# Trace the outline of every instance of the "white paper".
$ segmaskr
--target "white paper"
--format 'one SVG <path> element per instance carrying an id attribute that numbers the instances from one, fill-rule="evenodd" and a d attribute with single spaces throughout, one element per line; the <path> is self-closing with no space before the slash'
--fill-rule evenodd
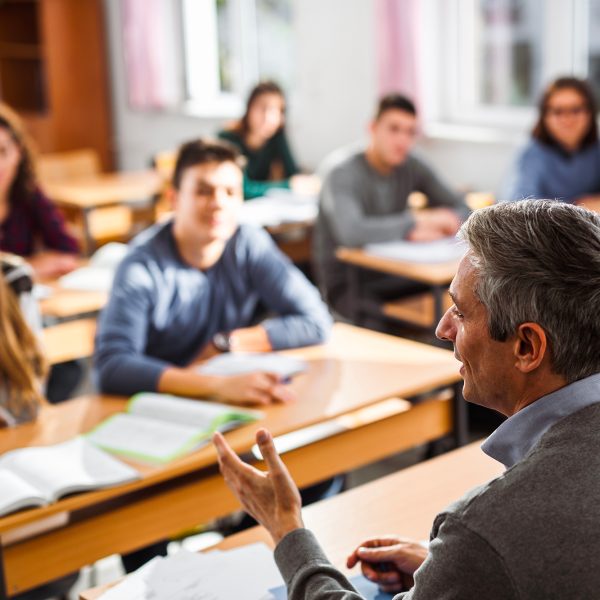
<path id="1" fill-rule="evenodd" d="M 218 403 L 195 399 L 178 397 L 166 394 L 150 393 L 140 393 L 135 396 L 128 409 L 129 414 L 141 415 L 150 418 L 193 427 L 200 431 L 210 431 L 216 419 L 225 415 L 232 414 L 247 415 L 253 419 L 258 419 L 263 416 L 262 412 L 242 409 Z"/>
<path id="2" fill-rule="evenodd" d="M 368 244 L 364 246 L 364 251 L 370 255 L 402 261 L 427 264 L 431 264 L 448 262 L 460 259 L 467 250 L 467 245 L 463 242 L 453 237 L 430 242 L 417 242 L 397 241 L 384 243 Z"/>
<path id="3" fill-rule="evenodd" d="M 155 559 L 102 595 L 100 600 L 230 600 L 234 598 L 244 598 L 244 600 L 260 600 L 266 597 L 269 589 L 282 585 L 283 581 L 275 564 L 272 552 L 263 544 L 254 544 L 229 551 L 204 553 L 193 553 L 182 551 L 174 555 L 164 558 Z"/>
<path id="4" fill-rule="evenodd" d="M 241 206 L 238 215 L 240 223 L 250 224 L 260 227 L 276 226 L 286 223 L 298 223 L 311 222 L 316 219 L 318 211 L 318 202 L 316 197 L 292 196 L 286 194 L 281 196 L 271 197 L 265 197 L 247 201 Z"/>
<path id="5" fill-rule="evenodd" d="M 55 500 L 62 495 L 73 492 L 104 487 L 137 479 L 140 475 L 136 470 L 90 444 L 81 436 L 63 443 L 52 446 L 24 448 L 8 452 L 0 458 L 0 468 L 5 468 L 17 474 L 51 500 Z"/>
<path id="6" fill-rule="evenodd" d="M 125 413 L 119 413 L 103 423 L 86 436 L 94 444 L 106 450 L 115 452 L 144 461 L 153 462 L 165 462 L 187 450 L 187 445 L 193 441 L 199 433 L 198 428 Z"/>
<path id="7" fill-rule="evenodd" d="M 224 353 L 209 360 L 198 369 L 200 373 L 208 375 L 228 376 L 261 371 L 278 374 L 283 379 L 288 378 L 307 369 L 307 365 L 304 361 L 275 353 Z"/>
<path id="8" fill-rule="evenodd" d="M 21 478 L 12 472 L 6 469 L 0 469 L 0 516 L 26 506 L 42 505 L 49 500 L 42 500 L 40 492 Z"/>

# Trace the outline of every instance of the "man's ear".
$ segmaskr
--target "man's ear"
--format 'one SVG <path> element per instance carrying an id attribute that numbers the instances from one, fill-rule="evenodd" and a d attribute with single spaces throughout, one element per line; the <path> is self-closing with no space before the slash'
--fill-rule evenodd
<path id="1" fill-rule="evenodd" d="M 517 329 L 514 342 L 515 365 L 517 369 L 524 373 L 532 372 L 540 366 L 549 352 L 547 335 L 545 331 L 539 324 L 531 322 L 520 324 Z"/>

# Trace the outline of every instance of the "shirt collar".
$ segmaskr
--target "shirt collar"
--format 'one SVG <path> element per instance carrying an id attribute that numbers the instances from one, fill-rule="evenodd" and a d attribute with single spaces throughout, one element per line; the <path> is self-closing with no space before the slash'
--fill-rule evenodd
<path id="1" fill-rule="evenodd" d="M 600 372 L 568 385 L 541 398 L 514 414 L 499 426 L 484 442 L 481 447 L 484 452 L 509 468 L 524 458 L 535 445 L 546 431 L 560 420 L 592 404 L 600 402 Z"/>

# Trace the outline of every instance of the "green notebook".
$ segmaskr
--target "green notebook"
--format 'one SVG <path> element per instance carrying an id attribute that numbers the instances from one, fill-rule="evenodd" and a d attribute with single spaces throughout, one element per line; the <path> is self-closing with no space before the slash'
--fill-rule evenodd
<path id="1" fill-rule="evenodd" d="M 87 434 L 87 438 L 97 446 L 105 450 L 136 460 L 153 464 L 165 464 L 207 443 L 215 431 L 226 431 L 257 420 L 264 416 L 260 412 L 234 408 L 227 405 L 157 393 L 140 393 L 133 396 L 128 403 L 126 413 L 119 413 L 110 417 Z"/>

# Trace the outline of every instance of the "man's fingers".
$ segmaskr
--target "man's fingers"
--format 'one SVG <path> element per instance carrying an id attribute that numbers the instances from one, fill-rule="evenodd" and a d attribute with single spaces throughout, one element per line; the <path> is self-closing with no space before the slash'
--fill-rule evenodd
<path id="1" fill-rule="evenodd" d="M 237 477 L 239 477 L 254 469 L 251 466 L 243 462 L 231 448 L 220 432 L 214 432 L 212 439 L 213 443 L 217 451 L 221 472 L 226 471 L 229 473 L 235 473 Z"/>
<path id="2" fill-rule="evenodd" d="M 293 401 L 296 397 L 294 393 L 291 389 L 287 387 L 283 384 L 276 384 L 271 387 L 270 390 L 271 395 L 275 401 L 283 403 L 287 403 Z"/>
<path id="3" fill-rule="evenodd" d="M 387 546 L 379 548 L 372 548 L 360 547 L 357 552 L 358 556 L 361 561 L 371 562 L 373 563 L 393 560 L 392 556 L 397 557 L 401 552 L 401 548 L 397 545 L 393 547 L 393 551 L 391 550 L 392 546 Z"/>
<path id="4" fill-rule="evenodd" d="M 283 462 L 277 452 L 271 435 L 266 429 L 259 429 L 256 435 L 256 440 L 264 460 L 268 468 L 271 473 L 277 473 L 283 471 L 287 473 L 287 470 Z"/>

